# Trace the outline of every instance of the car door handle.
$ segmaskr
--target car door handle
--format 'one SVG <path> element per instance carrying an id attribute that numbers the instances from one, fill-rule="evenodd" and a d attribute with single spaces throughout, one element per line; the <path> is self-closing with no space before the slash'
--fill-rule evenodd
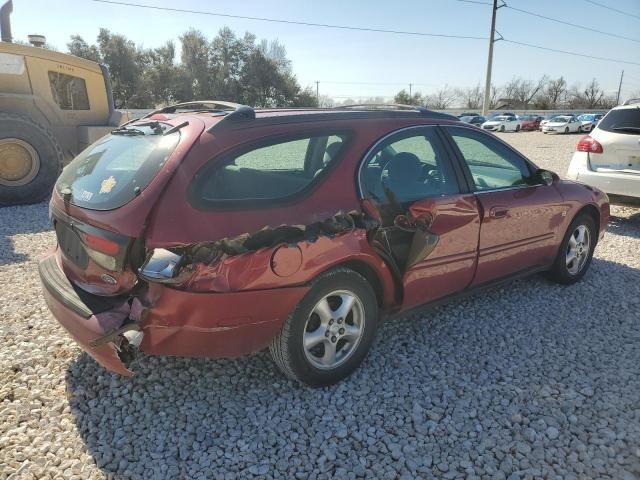
<path id="1" fill-rule="evenodd" d="M 506 207 L 499 206 L 495 207 L 490 208 L 490 217 L 495 218 L 497 219 L 506 217 L 508 213 L 509 209 Z"/>

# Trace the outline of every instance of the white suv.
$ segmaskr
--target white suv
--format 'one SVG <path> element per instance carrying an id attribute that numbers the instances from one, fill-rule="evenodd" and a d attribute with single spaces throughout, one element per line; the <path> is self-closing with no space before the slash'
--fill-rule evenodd
<path id="1" fill-rule="evenodd" d="M 611 195 L 640 198 L 640 99 L 630 99 L 622 105 L 610 110 L 590 133 L 580 139 L 568 169 L 567 177 L 598 188 Z"/>

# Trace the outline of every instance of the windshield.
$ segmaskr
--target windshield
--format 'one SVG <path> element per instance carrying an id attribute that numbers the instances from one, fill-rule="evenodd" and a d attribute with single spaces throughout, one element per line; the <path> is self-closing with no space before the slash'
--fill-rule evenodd
<path id="1" fill-rule="evenodd" d="M 549 121 L 553 122 L 562 123 L 566 123 L 570 121 L 571 117 L 565 116 L 557 116 L 555 117 L 554 117 Z"/>
<path id="2" fill-rule="evenodd" d="M 595 115 L 589 114 L 584 114 L 577 117 L 579 121 L 594 121 L 595 119 Z"/>
<path id="3" fill-rule="evenodd" d="M 597 128 L 604 131 L 626 134 L 640 134 L 640 108 L 636 107 L 637 108 L 624 108 L 616 110 L 611 110 L 598 124 Z"/>
<path id="4" fill-rule="evenodd" d="M 57 191 L 69 202 L 78 206 L 96 210 L 109 210 L 123 206 L 142 192 L 157 174 L 175 148 L 180 138 L 179 130 L 171 130 L 171 125 L 152 123 L 121 127 L 91 145 L 76 157 L 63 171 L 56 184 Z"/>
<path id="5" fill-rule="evenodd" d="M 459 119 L 464 122 L 469 122 L 475 118 L 472 116 L 464 116 Z"/>
<path id="6" fill-rule="evenodd" d="M 499 116 L 492 119 L 495 121 L 507 121 L 511 119 L 513 117 L 505 116 Z"/>

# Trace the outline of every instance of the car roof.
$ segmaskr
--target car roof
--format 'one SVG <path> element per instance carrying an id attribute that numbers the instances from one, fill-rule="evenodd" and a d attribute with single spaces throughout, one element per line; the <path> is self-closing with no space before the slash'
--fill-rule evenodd
<path id="1" fill-rule="evenodd" d="M 143 118 L 149 120 L 172 120 L 184 116 L 196 115 L 205 125 L 205 131 L 224 127 L 243 127 L 290 123 L 303 123 L 338 120 L 381 119 L 416 119 L 422 123 L 426 123 L 442 121 L 446 123 L 460 123 L 460 119 L 452 115 L 429 110 L 423 107 L 400 105 L 371 105 L 367 104 L 343 106 L 335 108 L 284 108 L 254 109 L 250 107 L 227 102 L 211 101 L 203 102 L 189 102 L 167 106 L 150 113 Z"/>

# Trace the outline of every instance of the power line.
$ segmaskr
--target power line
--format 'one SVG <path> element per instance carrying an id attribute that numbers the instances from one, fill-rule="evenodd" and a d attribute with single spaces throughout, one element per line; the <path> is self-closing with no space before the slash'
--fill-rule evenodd
<path id="1" fill-rule="evenodd" d="M 572 23 L 532 12 L 514 7 L 505 4 L 504 7 L 522 13 L 533 16 L 550 21 L 584 30 L 593 32 L 613 37 L 627 40 L 635 42 L 640 43 L 640 39 L 637 39 L 599 30 L 594 28 L 588 27 L 581 25 Z"/>
<path id="2" fill-rule="evenodd" d="M 490 6 L 493 4 L 489 2 L 480 1 L 476 0 L 453 0 L 455 1 L 467 3 L 482 5 L 486 5 Z"/>
<path id="3" fill-rule="evenodd" d="M 510 40 L 503 38 L 502 41 L 509 43 L 528 47 L 560 53 L 587 58 L 595 59 L 605 61 L 627 64 L 633 65 L 640 66 L 640 63 L 622 60 L 603 57 L 589 55 L 580 53 L 557 49 L 550 48 L 532 44 Z"/>
<path id="4" fill-rule="evenodd" d="M 631 17 L 640 19 L 640 15 L 637 15 L 626 12 L 594 1 L 592 0 L 584 0 L 587 2 L 600 7 L 614 11 L 623 15 L 629 16 Z"/>
<path id="5" fill-rule="evenodd" d="M 375 28 L 361 27 L 342 25 L 326 24 L 259 17 L 244 16 L 205 11 L 201 11 L 169 7 L 164 7 L 110 0 L 90 0 L 94 2 L 116 5 L 143 8 L 155 10 L 194 14 L 239 19 L 297 25 L 317 27 L 371 32 L 404 35 L 433 37 L 463 39 L 478 40 L 486 40 L 485 37 L 466 35 L 456 35 L 422 32 L 380 29 Z"/>
<path id="6" fill-rule="evenodd" d="M 316 27 L 383 33 L 418 36 L 452 38 L 460 39 L 483 40 L 487 40 L 487 37 L 459 35 L 440 34 L 424 32 L 417 32 L 394 30 L 327 24 L 277 19 L 272 18 L 243 16 L 213 12 L 184 9 L 169 7 L 164 7 L 128 2 L 113 0 L 91 0 L 93 2 L 163 11 L 204 15 L 228 18 L 233 18 L 267 22 L 298 25 Z M 594 56 L 585 54 L 540 46 L 501 38 L 500 40 L 513 44 L 544 50 L 592 59 L 640 66 L 640 63 L 603 57 Z M 465 1 L 470 2 L 473 0 L 466 0 Z"/>
<path id="7" fill-rule="evenodd" d="M 421 83 L 407 82 L 369 82 L 347 81 L 340 81 L 320 80 L 320 83 L 330 84 L 351 85 L 383 85 L 390 86 L 407 85 L 410 83 L 414 86 L 436 86 L 436 84 Z"/>

